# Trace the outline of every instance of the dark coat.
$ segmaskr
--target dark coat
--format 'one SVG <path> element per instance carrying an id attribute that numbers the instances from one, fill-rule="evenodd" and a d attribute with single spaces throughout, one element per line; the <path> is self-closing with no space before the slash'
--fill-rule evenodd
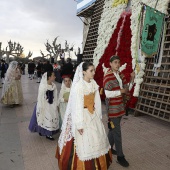
<path id="1" fill-rule="evenodd" d="M 72 75 L 73 71 L 73 67 L 72 63 L 66 63 L 63 67 L 61 74 L 62 75 Z"/>
<path id="2" fill-rule="evenodd" d="M 44 73 L 49 71 L 53 71 L 53 66 L 49 63 L 45 64 L 44 63 L 43 69 Z"/>

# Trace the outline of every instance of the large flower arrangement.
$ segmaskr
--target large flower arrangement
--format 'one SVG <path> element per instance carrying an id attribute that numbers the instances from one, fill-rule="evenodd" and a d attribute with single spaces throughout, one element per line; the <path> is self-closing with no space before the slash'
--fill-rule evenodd
<path id="1" fill-rule="evenodd" d="M 141 0 L 132 0 L 131 3 L 132 9 L 131 22 L 132 38 L 131 45 L 132 61 L 132 65 L 133 69 L 135 69 L 136 76 L 135 77 L 135 81 L 136 85 L 134 91 L 134 96 L 139 96 L 140 86 L 143 81 L 143 77 L 145 73 L 144 71 L 145 69 L 145 56 L 143 56 L 142 57 L 141 52 L 139 49 L 139 35 L 140 31 L 139 24 L 140 20 L 139 18 L 141 9 L 141 5 L 140 4 Z M 158 1 L 156 8 L 158 10 L 164 13 L 167 13 L 167 9 L 169 1 L 170 0 L 164 0 L 162 1 Z M 142 0 L 143 3 L 154 8 L 156 4 L 156 1 L 150 0 Z"/>
<path id="2" fill-rule="evenodd" d="M 99 63 L 96 69 L 96 73 L 94 79 L 95 79 L 97 83 L 100 87 L 101 89 L 103 86 L 103 80 L 104 74 L 102 65 L 104 64 L 104 66 L 108 68 L 109 66 L 110 68 L 109 64 L 109 60 L 111 55 L 114 54 L 115 54 L 116 51 L 115 51 L 117 43 L 116 39 L 117 40 L 118 33 L 122 23 L 123 19 L 124 18 L 120 18 L 119 22 L 118 20 L 117 26 L 108 44 L 109 44 L 105 51 L 105 52 L 102 56 L 99 61 Z M 105 98 L 103 97 L 105 96 L 101 95 L 102 98 Z"/>
<path id="3" fill-rule="evenodd" d="M 101 16 L 101 20 L 99 24 L 98 33 L 97 46 L 94 51 L 93 60 L 95 66 L 97 66 L 99 64 L 99 60 L 104 53 L 105 50 L 109 43 L 109 41 L 116 28 L 118 21 L 123 10 L 125 9 L 126 5 L 127 4 L 121 4 L 116 7 L 113 8 L 112 6 L 113 4 L 113 0 L 105 0 L 105 2 L 102 15 Z"/>
<path id="4" fill-rule="evenodd" d="M 131 0 L 131 6 L 132 10 L 131 21 L 129 17 L 130 15 L 126 17 L 125 26 L 123 23 L 125 18 L 123 16 L 120 18 L 121 13 L 125 8 L 127 4 L 120 4 L 113 8 L 112 6 L 115 1 L 111 0 L 105 0 L 105 3 L 103 12 L 99 26 L 98 33 L 97 47 L 94 51 L 93 60 L 94 58 L 94 64 L 97 68 L 96 69 L 96 73 L 95 78 L 100 87 L 103 87 L 103 71 L 102 64 L 104 63 L 106 67 L 109 67 L 109 60 L 110 56 L 117 53 L 121 58 L 122 64 L 127 63 L 127 68 L 123 71 L 127 79 L 129 80 L 132 69 L 135 69 L 136 76 L 135 80 L 136 86 L 132 89 L 131 93 L 132 98 L 129 103 L 129 106 L 133 108 L 135 105 L 137 98 L 132 97 L 132 92 L 134 96 L 139 96 L 140 85 L 143 81 L 144 72 L 145 68 L 145 56 L 142 56 L 139 49 L 139 17 L 141 9 L 140 1 L 152 7 L 155 7 L 156 1 L 150 0 Z M 158 1 L 156 9 L 166 14 L 166 11 L 168 6 L 169 0 L 165 0 L 163 1 Z M 130 27 L 131 29 L 132 32 L 130 32 Z M 123 30 L 120 32 L 121 28 Z M 131 35 L 132 33 L 132 39 Z"/>
<path id="5" fill-rule="evenodd" d="M 101 58 L 100 57 L 99 63 L 96 69 L 95 79 L 100 87 L 102 88 L 103 86 L 103 75 L 104 77 L 103 69 L 102 65 L 104 64 L 105 67 L 110 67 L 109 64 L 109 60 L 111 56 L 117 53 L 118 56 L 120 56 L 122 65 L 126 63 L 126 67 L 122 72 L 125 76 L 128 82 L 130 81 L 130 74 L 132 71 L 132 65 L 131 61 L 132 61 L 130 48 L 131 44 L 131 35 L 130 22 L 130 18 L 131 14 L 129 13 L 124 12 L 121 16 L 117 24 L 117 26 L 114 32 L 104 53 Z M 131 101 L 133 101 L 134 102 L 129 102 L 129 107 L 133 107 L 135 106 L 131 104 L 136 103 L 136 98 L 132 97 Z M 103 94 L 102 96 L 103 100 L 105 96 Z M 134 91 L 131 91 L 131 97 L 133 92 Z"/>

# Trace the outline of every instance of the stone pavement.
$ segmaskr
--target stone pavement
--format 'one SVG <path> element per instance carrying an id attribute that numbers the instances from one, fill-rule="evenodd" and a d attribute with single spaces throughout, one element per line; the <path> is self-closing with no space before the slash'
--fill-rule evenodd
<path id="1" fill-rule="evenodd" d="M 26 75 L 22 77 L 22 84 L 24 96 L 24 103 L 22 106 L 18 106 L 14 108 L 10 108 L 5 106 L 0 105 L 0 170 L 57 170 L 58 168 L 57 161 L 54 157 L 57 143 L 58 135 L 55 136 L 56 140 L 51 142 L 44 137 L 40 137 L 37 133 L 29 133 L 28 128 L 29 123 L 33 110 L 36 101 L 38 89 L 38 85 L 35 80 L 29 80 Z M 122 129 L 123 145 L 124 153 L 130 165 L 127 169 L 130 170 L 170 170 L 170 124 L 166 122 L 148 116 L 136 117 L 132 116 L 134 115 L 130 115 L 122 120 Z M 116 156 L 113 156 L 113 162 L 109 170 L 121 170 L 126 169 L 116 163 Z M 105 112 L 105 107 L 103 104 L 103 122 L 107 129 L 107 120 Z M 58 91 L 61 85 L 57 83 Z M 0 89 L 0 95 L 2 90 Z"/>

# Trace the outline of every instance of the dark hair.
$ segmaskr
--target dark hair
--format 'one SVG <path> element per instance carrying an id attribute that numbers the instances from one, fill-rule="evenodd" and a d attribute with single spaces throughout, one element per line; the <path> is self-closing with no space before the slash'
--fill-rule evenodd
<path id="1" fill-rule="evenodd" d="M 111 55 L 110 62 L 113 62 L 115 60 L 120 60 L 120 57 L 116 55 L 113 55 L 112 57 Z"/>
<path id="2" fill-rule="evenodd" d="M 53 75 L 51 74 L 55 72 L 52 71 L 47 71 L 47 81 L 49 78 L 50 77 Z"/>
<path id="3" fill-rule="evenodd" d="M 87 69 L 91 66 L 95 66 L 91 63 L 89 62 L 84 62 L 82 66 L 83 70 L 84 71 L 89 70 Z"/>
<path id="4" fill-rule="evenodd" d="M 67 58 L 67 62 L 71 62 L 72 61 L 71 58 Z"/>

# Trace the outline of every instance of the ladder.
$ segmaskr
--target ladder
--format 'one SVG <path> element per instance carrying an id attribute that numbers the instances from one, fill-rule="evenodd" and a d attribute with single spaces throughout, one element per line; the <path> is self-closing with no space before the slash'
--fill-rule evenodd
<path id="1" fill-rule="evenodd" d="M 96 0 L 94 7 L 94 11 L 92 16 L 89 29 L 87 37 L 84 48 L 83 55 L 83 61 L 85 61 L 92 62 L 93 60 L 94 49 L 95 49 L 97 45 L 98 31 L 99 24 L 101 17 L 101 15 L 103 11 L 104 1 L 106 0 Z"/>

